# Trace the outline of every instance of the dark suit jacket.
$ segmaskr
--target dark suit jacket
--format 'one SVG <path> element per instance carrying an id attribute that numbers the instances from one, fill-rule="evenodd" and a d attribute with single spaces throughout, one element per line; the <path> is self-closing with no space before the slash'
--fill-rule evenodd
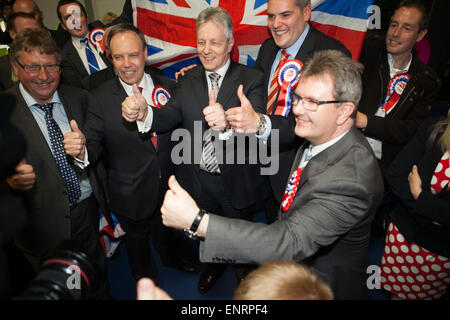
<path id="1" fill-rule="evenodd" d="M 200 197 L 202 188 L 199 178 L 200 162 L 203 142 L 202 138 L 205 130 L 209 128 L 204 119 L 203 110 L 209 104 L 208 86 L 204 66 L 198 66 L 188 72 L 179 82 L 169 103 L 162 109 L 153 109 L 153 118 L 152 130 L 159 131 L 165 131 L 179 124 L 190 133 L 189 143 L 184 140 L 185 149 L 183 155 L 189 158 L 183 163 L 176 166 L 176 173 L 177 179 L 181 184 L 195 198 Z M 237 89 L 240 84 L 244 85 L 244 93 L 258 112 L 263 112 L 263 85 L 262 73 L 256 70 L 231 61 L 230 66 L 223 80 L 217 99 L 226 110 L 241 105 L 237 95 Z M 246 164 L 219 164 L 223 184 L 229 198 L 236 209 L 242 209 L 256 202 L 255 181 L 257 167 Z M 222 150 L 224 154 L 233 150 L 236 146 L 232 137 L 222 144 L 215 144 L 215 150 Z"/>
<path id="2" fill-rule="evenodd" d="M 353 127 L 343 138 L 311 159 L 303 169 L 297 192 L 288 211 L 281 213 L 279 220 L 269 225 L 224 218 L 211 214 L 206 237 L 200 248 L 200 261 L 207 262 L 258 263 L 281 259 L 299 261 L 312 266 L 322 279 L 330 285 L 336 299 L 367 299 L 366 272 L 369 260 L 370 225 L 383 192 L 383 183 L 375 157 L 363 135 Z M 306 144 L 298 150 L 291 172 L 297 168 L 302 156 Z"/>
<path id="3" fill-rule="evenodd" d="M 35 185 L 31 190 L 24 193 L 24 203 L 28 213 L 28 222 L 24 230 L 17 236 L 16 241 L 19 248 L 35 256 L 40 256 L 52 247 L 58 244 L 63 240 L 71 236 L 70 213 L 69 201 L 64 181 L 60 175 L 51 151 L 40 129 L 19 90 L 20 86 L 16 85 L 5 93 L 15 97 L 16 101 L 15 107 L 11 116 L 11 122 L 18 128 L 25 138 L 28 147 L 25 157 L 26 161 L 33 166 L 36 177 Z M 84 125 L 86 109 L 88 104 L 88 92 L 79 89 L 60 85 L 57 90 L 69 120 L 75 119 L 81 129 Z M 103 212 L 108 212 L 104 190 L 94 166 L 88 172 L 90 182 L 95 195 Z"/>
<path id="4" fill-rule="evenodd" d="M 294 135 L 295 120 L 291 112 L 287 117 L 277 116 L 271 116 L 272 128 L 274 129 L 289 128 L 280 133 L 280 168 L 278 174 L 270 176 L 270 181 L 275 198 L 280 204 L 284 191 L 284 185 L 289 175 L 289 170 L 294 159 L 297 150 L 303 140 Z M 305 64 L 313 55 L 317 51 L 332 49 L 341 51 L 351 58 L 350 52 L 338 41 L 322 33 L 310 25 L 310 30 L 295 58 Z M 270 74 L 273 62 L 280 48 L 276 46 L 273 38 L 268 38 L 262 45 L 259 51 L 257 60 L 254 66 L 264 72 L 264 103 L 267 104 L 267 89 L 270 79 Z"/>
<path id="5" fill-rule="evenodd" d="M 0 92 L 8 89 L 14 86 L 14 82 L 12 80 L 12 71 L 11 69 L 10 54 L 0 57 Z"/>
<path id="6" fill-rule="evenodd" d="M 390 78 L 386 47 L 383 39 L 382 41 L 372 41 L 365 44 L 360 60 L 364 64 L 365 68 L 362 78 L 363 82 L 363 94 L 358 109 L 368 117 L 368 125 L 364 131 L 365 135 L 382 141 L 382 158 L 379 163 L 384 178 L 392 160 L 412 137 L 420 124 L 428 115 L 434 102 L 438 96 L 441 85 L 440 79 L 432 69 L 424 64 L 414 55 L 408 72 L 411 77 L 398 103 L 385 119 L 375 115 L 385 98 Z"/>
<path id="7" fill-rule="evenodd" d="M 127 122 L 122 116 L 122 102 L 126 99 L 127 95 L 120 82 L 118 77 L 115 77 L 92 91 L 84 134 L 86 135 L 89 162 L 96 163 L 104 153 L 109 164 L 108 173 L 108 182 L 110 198 L 110 204 L 112 212 L 122 215 L 134 220 L 141 220 L 150 218 L 157 208 L 160 187 L 159 170 L 163 175 L 163 181 L 168 179 L 167 175 L 170 174 L 170 160 L 169 156 L 170 136 L 162 134 L 158 136 L 158 148 L 156 152 L 148 134 L 144 135 L 139 133 L 136 122 L 132 123 Z M 171 91 L 174 85 L 172 79 L 150 73 L 155 86 L 160 85 Z"/>
<path id="8" fill-rule="evenodd" d="M 423 123 L 416 134 L 402 150 L 391 164 L 387 177 L 388 182 L 394 194 L 401 200 L 390 215 L 396 226 L 409 242 L 414 242 L 435 253 L 450 258 L 450 192 L 449 188 L 443 188 L 439 194 L 433 195 L 430 189 L 430 182 L 436 168 L 442 157 L 443 153 L 438 141 L 440 134 L 436 138 L 429 149 L 426 145 L 434 125 L 437 121 L 437 118 L 430 118 Z M 417 165 L 422 182 L 422 192 L 416 201 L 414 200 L 410 192 L 408 177 L 413 165 Z"/>

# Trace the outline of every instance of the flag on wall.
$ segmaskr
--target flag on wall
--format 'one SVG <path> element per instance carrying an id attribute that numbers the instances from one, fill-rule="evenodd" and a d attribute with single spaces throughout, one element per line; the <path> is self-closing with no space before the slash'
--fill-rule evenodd
<path id="1" fill-rule="evenodd" d="M 148 46 L 149 63 L 155 67 L 163 70 L 166 75 L 173 77 L 174 73 L 183 67 L 199 62 L 196 56 L 196 29 L 195 24 L 198 14 L 204 9 L 210 6 L 220 6 L 231 14 L 234 26 L 235 45 L 231 55 L 233 60 L 244 64 L 251 65 L 255 62 L 259 48 L 263 41 L 270 36 L 267 26 L 267 0 L 132 0 L 133 12 L 133 20 L 138 28 L 144 33 Z M 341 41 L 352 53 L 354 59 L 358 60 L 367 26 L 368 8 L 374 0 L 311 0 L 313 11 L 311 19 L 311 24 L 321 31 Z"/>

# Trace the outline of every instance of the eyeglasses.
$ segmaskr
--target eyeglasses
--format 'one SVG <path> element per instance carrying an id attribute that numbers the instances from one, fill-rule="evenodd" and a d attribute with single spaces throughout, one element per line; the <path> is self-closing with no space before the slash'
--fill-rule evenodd
<path id="1" fill-rule="evenodd" d="M 46 71 L 51 73 L 56 72 L 60 70 L 60 65 L 58 64 L 35 65 L 22 65 L 20 62 L 16 61 L 17 64 L 27 72 L 31 74 L 36 74 L 40 72 L 41 68 L 44 68 Z"/>
<path id="2" fill-rule="evenodd" d="M 342 103 L 346 101 L 343 101 L 338 100 L 322 101 L 317 101 L 313 99 L 308 98 L 304 98 L 296 94 L 293 90 L 290 94 L 290 98 L 293 106 L 295 106 L 301 101 L 304 108 L 309 111 L 317 111 L 319 105 L 334 103 Z"/>

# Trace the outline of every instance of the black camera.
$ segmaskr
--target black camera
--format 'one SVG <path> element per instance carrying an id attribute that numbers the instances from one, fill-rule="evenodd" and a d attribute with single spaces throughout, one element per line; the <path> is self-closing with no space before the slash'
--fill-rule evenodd
<path id="1" fill-rule="evenodd" d="M 86 298 L 88 293 L 96 288 L 96 269 L 90 262 L 87 255 L 81 251 L 77 249 L 75 245 L 69 241 L 65 241 L 42 259 L 41 267 L 37 275 L 21 295 L 13 300 L 77 300 Z"/>

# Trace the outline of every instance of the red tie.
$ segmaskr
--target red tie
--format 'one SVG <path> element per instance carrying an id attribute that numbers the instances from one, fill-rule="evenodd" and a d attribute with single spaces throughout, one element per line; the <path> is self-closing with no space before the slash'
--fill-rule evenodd
<path id="1" fill-rule="evenodd" d="M 157 149 L 157 137 L 156 132 L 151 132 L 150 134 L 151 138 L 150 138 L 153 145 L 156 151 Z M 143 89 L 142 87 L 138 87 L 139 90 L 142 94 Z"/>
<path id="2" fill-rule="evenodd" d="M 274 107 L 277 103 L 276 102 L 276 97 L 279 90 L 278 77 L 278 73 L 281 66 L 285 60 L 289 57 L 289 53 L 284 49 L 282 51 L 282 55 L 279 63 L 275 71 L 272 76 L 272 79 L 270 85 L 268 98 L 267 109 L 266 113 L 269 115 L 272 114 Z"/>

